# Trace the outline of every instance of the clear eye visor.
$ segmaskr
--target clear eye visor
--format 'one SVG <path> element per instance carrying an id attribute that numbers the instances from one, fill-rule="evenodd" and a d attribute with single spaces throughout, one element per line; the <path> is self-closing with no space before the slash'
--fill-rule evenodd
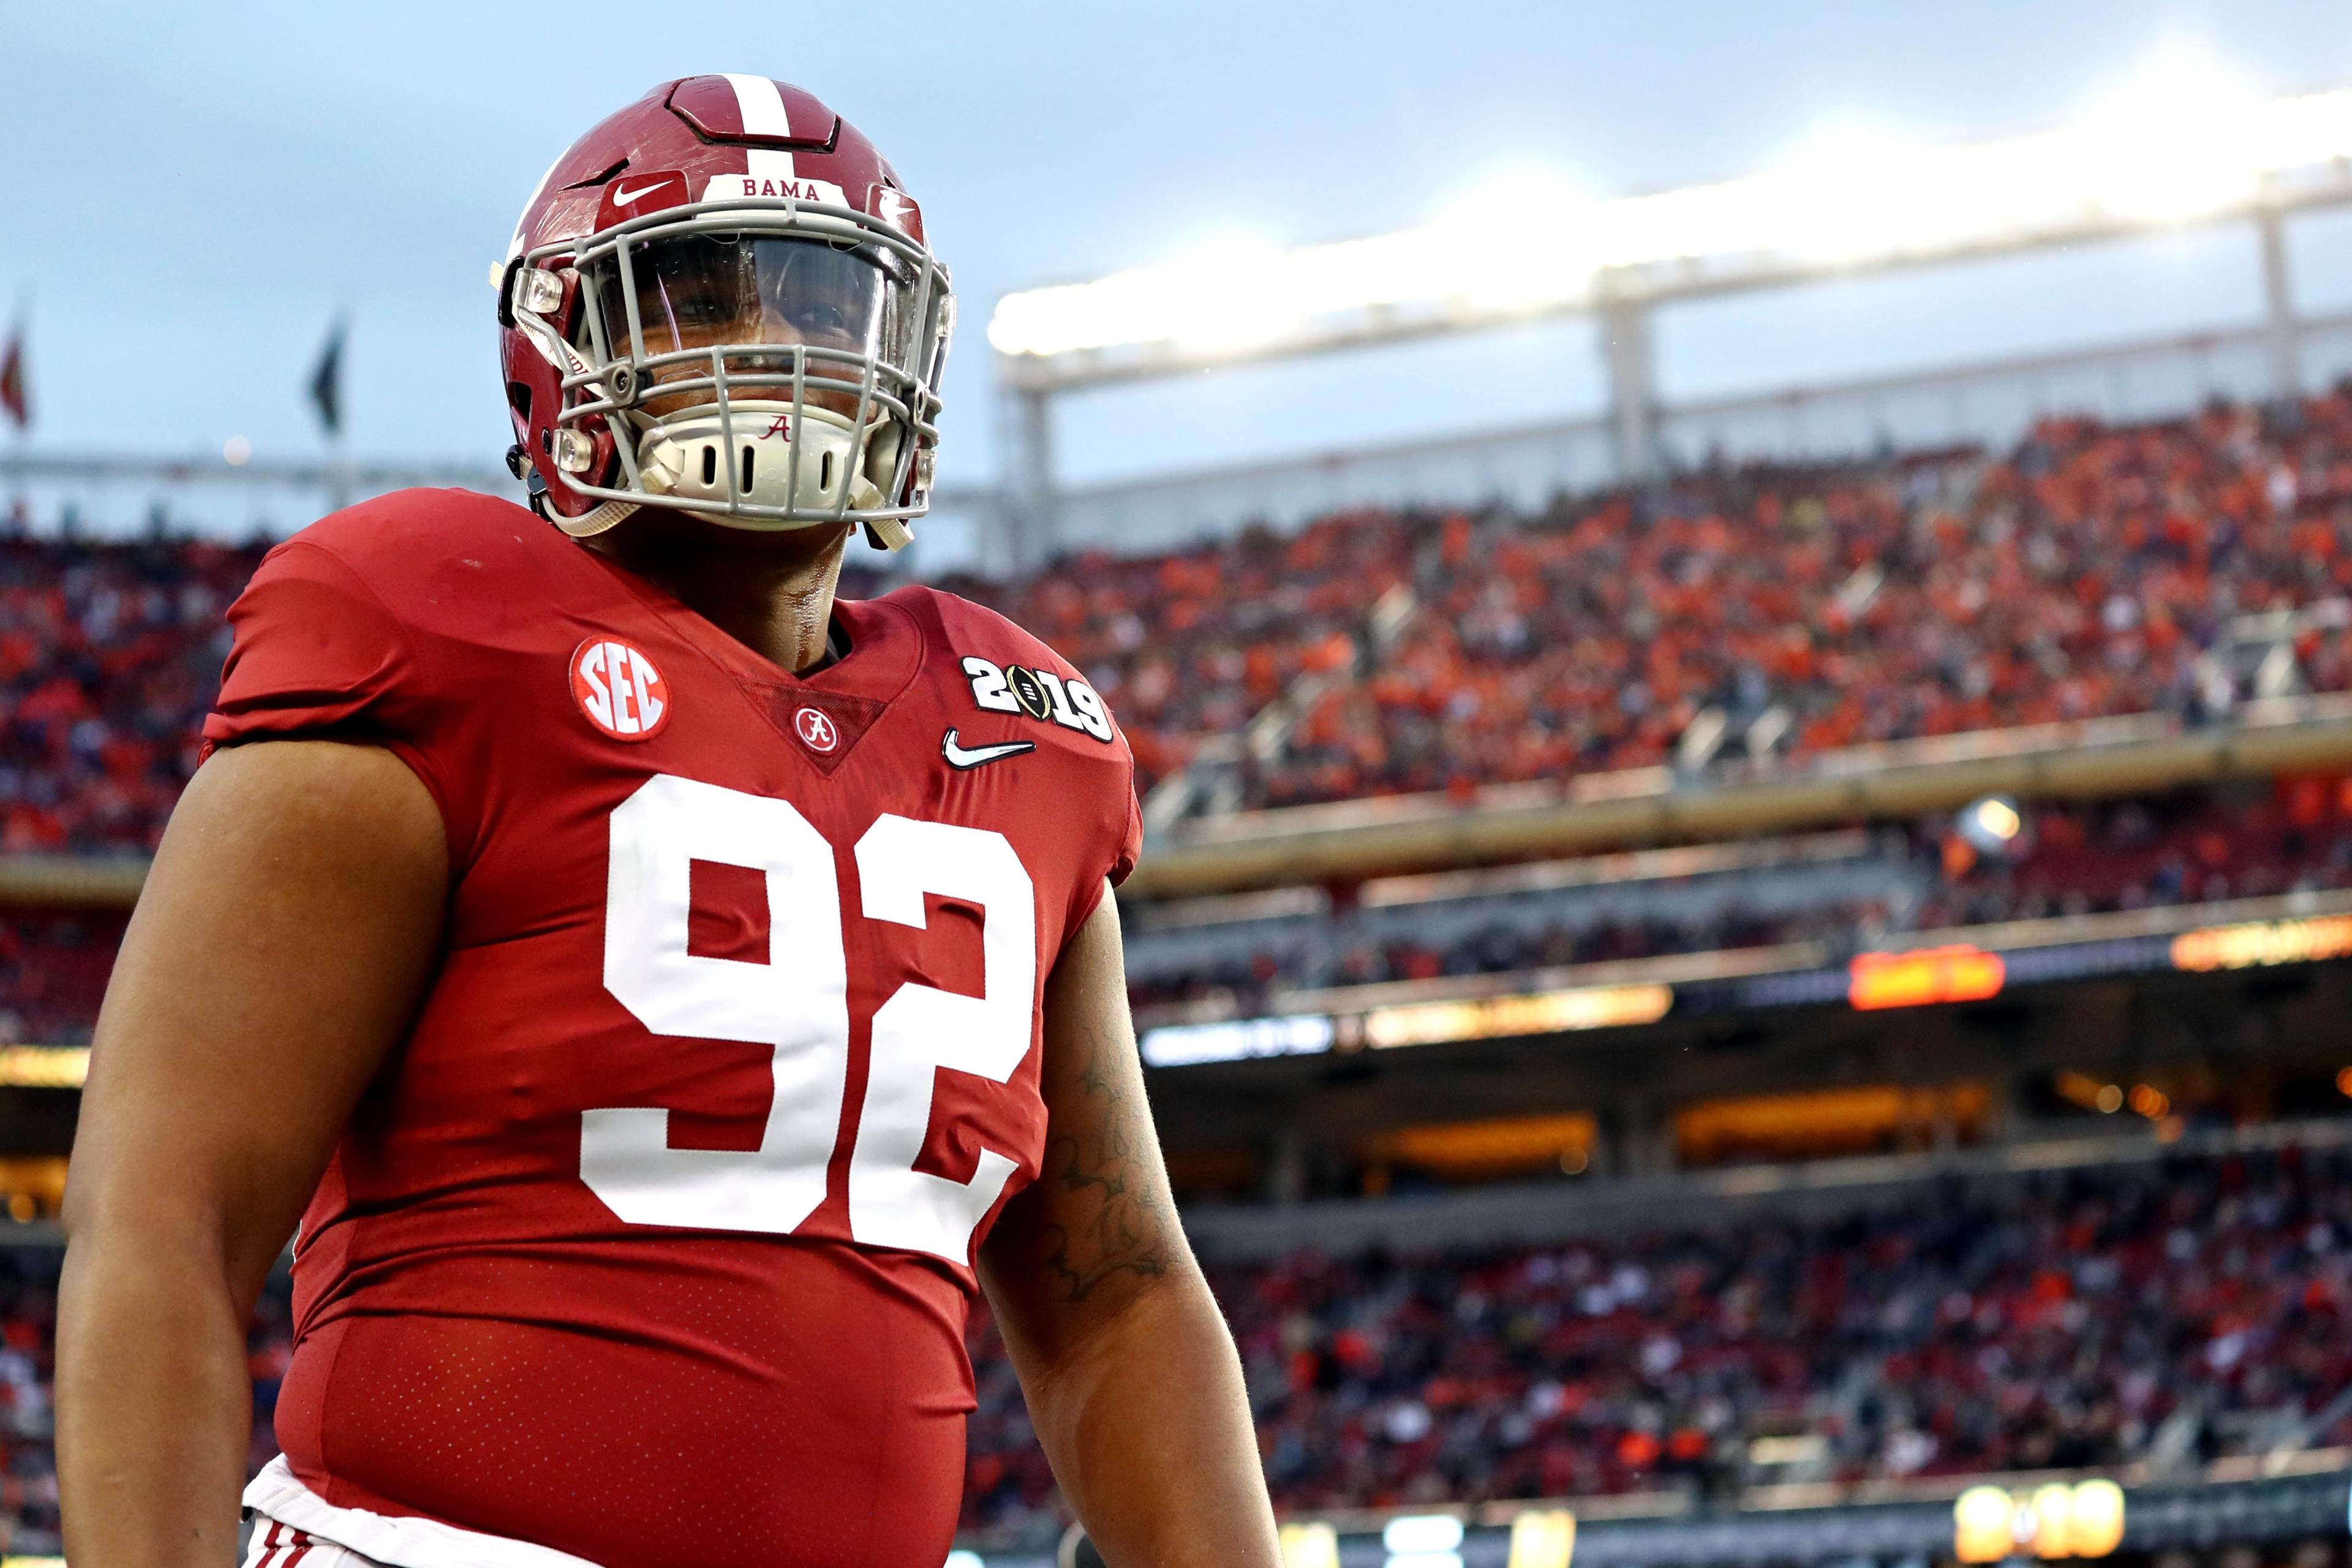
<path id="1" fill-rule="evenodd" d="M 700 511 L 741 527 L 775 528 L 840 520 L 877 524 L 886 538 L 926 508 L 937 432 L 938 386 L 953 316 L 945 273 L 920 244 L 851 209 L 780 203 L 775 207 L 709 204 L 654 215 L 606 232 L 570 258 L 579 286 L 562 347 L 566 371 L 556 459 L 582 494 Z"/>
<path id="2" fill-rule="evenodd" d="M 625 357 L 642 366 L 655 384 L 670 388 L 710 374 L 712 349 L 786 379 L 772 384 L 790 387 L 793 364 L 805 360 L 807 376 L 842 382 L 854 394 L 863 374 L 839 374 L 867 360 L 909 379 L 918 374 L 913 280 L 901 259 L 872 247 L 850 248 L 812 237 L 722 233 L 688 233 L 627 248 L 625 269 L 619 252 L 583 268 L 604 344 L 626 346 Z M 742 379 L 738 386 L 769 384 Z"/>

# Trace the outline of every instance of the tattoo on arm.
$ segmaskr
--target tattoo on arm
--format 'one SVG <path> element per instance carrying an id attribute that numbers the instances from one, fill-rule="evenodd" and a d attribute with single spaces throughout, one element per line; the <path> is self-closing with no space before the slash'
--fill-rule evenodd
<path id="1" fill-rule="evenodd" d="M 1118 1277 L 1155 1278 L 1166 1272 L 1172 1259 L 1167 1216 L 1148 1136 L 1139 1128 L 1130 1079 L 1112 1066 L 1121 1044 L 1106 1030 L 1087 1030 L 1088 1060 L 1078 1077 L 1091 1114 L 1078 1131 L 1050 1134 L 1044 1174 L 1055 1190 L 1056 1220 L 1044 1227 L 1045 1266 L 1062 1283 L 1067 1301 L 1083 1301 L 1100 1285 Z"/>

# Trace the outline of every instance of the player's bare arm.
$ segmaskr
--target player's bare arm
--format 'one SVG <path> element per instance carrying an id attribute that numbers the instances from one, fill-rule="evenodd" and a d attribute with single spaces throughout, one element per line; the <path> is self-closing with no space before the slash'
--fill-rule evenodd
<path id="1" fill-rule="evenodd" d="M 982 1279 L 1023 1384 L 1039 1438 L 1078 1518 L 1112 1567 L 1194 1563 L 1251 1568 L 1280 1562 L 1239 1363 L 1229 1334 L 1178 1224 L 1147 1101 L 1127 1002 L 1116 904 L 1108 895 L 1061 955 L 1045 986 L 1043 1089 L 1050 1121 L 1041 1176 L 1010 1205 L 982 1251 Z"/>
<path id="2" fill-rule="evenodd" d="M 76 1563 L 118 1568 L 220 1567 L 235 1551 L 251 1407 L 244 1330 L 254 1302 L 364 1086 L 404 1028 L 436 944 L 447 871 L 441 821 L 423 784 L 387 751 L 299 741 L 236 748 L 210 758 L 175 812 L 121 950 L 100 1022 L 64 1213 L 70 1239 L 59 1299 L 58 1457 L 68 1550 Z"/>

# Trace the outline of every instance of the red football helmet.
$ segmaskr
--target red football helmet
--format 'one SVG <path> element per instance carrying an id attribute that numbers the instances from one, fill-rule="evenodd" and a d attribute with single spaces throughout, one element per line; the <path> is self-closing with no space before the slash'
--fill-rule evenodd
<path id="1" fill-rule="evenodd" d="M 845 521 L 863 525 L 871 542 L 896 550 L 929 503 L 937 440 L 938 388 L 954 319 L 948 273 L 928 249 L 919 209 L 866 138 L 807 92 L 762 77 L 708 74 L 666 83 L 587 132 L 556 161 L 529 201 L 496 279 L 507 390 L 518 442 L 509 463 L 531 478 L 534 505 L 574 537 L 601 532 L 647 504 L 691 510 L 730 526 L 772 531 Z"/>

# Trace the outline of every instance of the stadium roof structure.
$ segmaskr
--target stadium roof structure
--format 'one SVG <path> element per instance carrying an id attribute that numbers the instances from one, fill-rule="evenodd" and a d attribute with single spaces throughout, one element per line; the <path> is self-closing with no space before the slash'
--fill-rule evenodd
<path id="1" fill-rule="evenodd" d="M 2052 131 L 1964 144 L 1919 144 L 1859 132 L 1828 138 L 1781 167 L 1721 183 L 1591 201 L 1532 182 L 1486 192 L 1439 221 L 1386 235 L 1288 249 L 1228 246 L 1182 260 L 1003 296 L 987 328 L 1003 385 L 1018 405 L 1019 470 L 1034 524 L 1050 535 L 1054 489 L 1048 400 L 1057 393 L 1573 315 L 1601 317 L 1620 479 L 1647 478 L 1656 460 L 1654 379 L 1647 317 L 1660 304 L 1828 279 L 2073 246 L 2168 228 L 2252 220 L 2261 228 L 2275 383 L 2286 394 L 2301 383 L 2281 223 L 2294 211 L 2352 203 L 2352 88 L 2263 100 L 2189 61 L 2157 70 L 2078 122 Z"/>

